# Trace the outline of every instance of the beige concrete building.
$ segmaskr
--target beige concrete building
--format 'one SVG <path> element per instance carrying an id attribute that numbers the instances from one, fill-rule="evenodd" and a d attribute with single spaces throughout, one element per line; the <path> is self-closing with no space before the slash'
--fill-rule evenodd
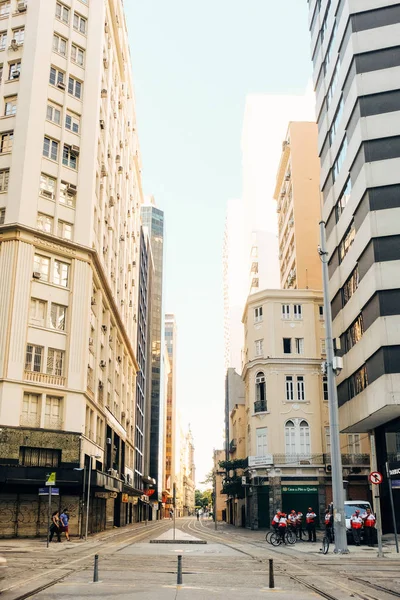
<path id="1" fill-rule="evenodd" d="M 230 461 L 243 460 L 247 459 L 247 416 L 244 403 L 235 404 L 230 413 L 229 418 L 229 433 L 230 437 L 229 444 L 229 450 L 227 459 Z M 233 494 L 227 496 L 227 512 L 226 519 L 228 523 L 238 526 L 245 526 L 246 519 L 245 499 Z M 245 474 L 243 469 L 239 469 L 236 474 L 240 476 Z M 241 496 L 247 495 L 247 489 L 242 491 Z"/>
<path id="2" fill-rule="evenodd" d="M 135 428 L 136 339 L 138 260 L 142 195 L 141 170 L 129 49 L 122 0 L 91 2 L 80 0 L 39 0 L 28 2 L 13 0 L 1 3 L 1 26 L 6 42 L 2 53 L 0 182 L 0 456 L 9 492 L 4 500 L 11 513 L 29 506 L 33 516 L 28 526 L 16 516 L 7 523 L 2 522 L 0 535 L 36 534 L 47 530 L 37 492 L 50 468 L 56 471 L 61 497 L 53 502 L 70 506 L 72 534 L 82 527 L 82 472 L 72 470 L 84 466 L 90 472 L 93 495 L 89 532 L 134 520 L 134 507 L 141 490 L 133 488 Z"/>
<path id="3" fill-rule="evenodd" d="M 177 490 L 176 513 L 178 517 L 193 515 L 195 510 L 195 481 L 196 473 L 194 457 L 194 440 L 189 426 L 188 430 L 184 431 L 182 425 L 179 425 L 179 447 L 177 444 L 177 459 L 176 486 Z"/>
<path id="4" fill-rule="evenodd" d="M 217 521 L 226 521 L 226 495 L 222 493 L 223 485 L 225 477 L 224 472 L 219 465 L 220 462 L 225 460 L 225 450 L 214 450 L 213 457 L 213 477 L 214 481 L 213 500 L 213 509 L 215 512 Z"/>
<path id="5" fill-rule="evenodd" d="M 247 504 L 248 522 L 253 526 L 268 526 L 274 510 L 281 508 L 286 511 L 294 508 L 303 512 L 311 505 L 320 515 L 331 497 L 327 382 L 321 371 L 321 364 L 325 357 L 325 333 L 322 307 L 323 300 L 320 292 L 309 290 L 267 290 L 248 297 L 243 319 L 245 330 L 245 362 L 243 372 L 246 399 L 248 475 L 249 481 Z M 353 440 L 344 441 L 343 452 L 344 476 L 348 479 L 352 497 L 365 497 L 365 480 L 360 476 L 369 466 L 367 439 L 359 439 L 356 449 Z M 360 482 L 362 489 L 353 490 Z"/>
<path id="6" fill-rule="evenodd" d="M 279 246 L 280 278 L 282 288 L 309 289 L 322 289 L 322 274 L 320 260 L 317 250 L 319 243 L 320 197 L 319 179 L 320 175 L 320 167 L 317 149 L 317 143 L 318 133 L 316 124 L 311 122 L 291 122 L 282 145 L 282 154 L 278 170 L 274 197 L 277 202 Z"/>

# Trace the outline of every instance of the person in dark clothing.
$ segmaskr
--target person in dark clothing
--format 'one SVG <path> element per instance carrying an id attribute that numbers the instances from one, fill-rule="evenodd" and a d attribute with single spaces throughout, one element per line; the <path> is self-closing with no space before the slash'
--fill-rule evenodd
<path id="1" fill-rule="evenodd" d="M 51 542 L 55 533 L 57 536 L 57 541 L 61 543 L 61 525 L 59 517 L 59 513 L 60 512 L 56 511 L 52 514 L 52 522 L 50 526 L 50 532 L 49 541 Z"/>

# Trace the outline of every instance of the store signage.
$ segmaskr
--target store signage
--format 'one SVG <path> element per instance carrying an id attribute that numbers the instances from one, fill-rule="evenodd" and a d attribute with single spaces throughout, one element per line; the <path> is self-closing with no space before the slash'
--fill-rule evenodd
<path id="1" fill-rule="evenodd" d="M 398 480 L 391 480 L 391 483 L 392 489 L 400 489 L 400 479 L 396 479 Z"/>
<path id="2" fill-rule="evenodd" d="M 122 503 L 128 503 L 129 499 L 129 497 L 127 493 L 122 493 Z"/>
<path id="3" fill-rule="evenodd" d="M 48 496 L 49 494 L 49 489 L 51 489 L 51 496 L 58 496 L 59 494 L 59 488 L 52 487 L 50 488 L 44 487 L 46 488 L 39 488 L 38 496 Z"/>
<path id="4" fill-rule="evenodd" d="M 261 467 L 274 464 L 273 463 L 273 455 L 271 454 L 266 454 L 268 455 L 260 456 L 249 456 L 248 459 L 248 466 L 251 467 Z"/>
<path id="5" fill-rule="evenodd" d="M 392 463 L 394 464 L 389 464 L 389 473 L 390 477 L 400 476 L 400 463 Z"/>
<path id="6" fill-rule="evenodd" d="M 149 503 L 149 499 L 147 495 L 143 494 L 145 495 L 142 495 L 140 499 L 141 499 L 142 502 Z"/>
<path id="7" fill-rule="evenodd" d="M 96 498 L 107 499 L 113 499 L 117 498 L 118 494 L 115 492 L 95 492 L 95 496 Z"/>
<path id="8" fill-rule="evenodd" d="M 306 494 L 311 493 L 318 493 L 318 487 L 316 486 L 282 486 L 282 492 L 285 493 L 302 493 Z"/>

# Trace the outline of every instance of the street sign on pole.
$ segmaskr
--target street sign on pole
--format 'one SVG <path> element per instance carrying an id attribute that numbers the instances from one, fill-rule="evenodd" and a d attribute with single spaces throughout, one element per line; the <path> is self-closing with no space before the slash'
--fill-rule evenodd
<path id="1" fill-rule="evenodd" d="M 46 486 L 55 486 L 56 482 L 56 472 L 53 472 L 47 475 L 47 479 L 45 483 Z"/>
<path id="2" fill-rule="evenodd" d="M 372 484 L 379 485 L 383 482 L 383 476 L 380 472 L 376 471 L 372 471 L 369 476 L 369 480 Z"/>
<path id="3" fill-rule="evenodd" d="M 39 488 L 38 495 L 41 496 L 48 496 L 50 491 L 51 495 L 52 496 L 58 496 L 59 494 L 59 488 L 54 488 L 50 486 L 49 487 L 41 488 Z"/>

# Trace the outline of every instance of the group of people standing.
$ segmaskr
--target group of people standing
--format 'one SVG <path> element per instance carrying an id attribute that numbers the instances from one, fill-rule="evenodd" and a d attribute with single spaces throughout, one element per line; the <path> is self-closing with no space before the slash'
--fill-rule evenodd
<path id="1" fill-rule="evenodd" d="M 58 511 L 53 512 L 52 517 L 50 528 L 50 533 L 49 540 L 51 543 L 55 534 L 57 537 L 57 541 L 61 543 L 61 533 L 64 532 L 67 541 L 70 541 L 69 530 L 69 513 L 67 507 L 61 513 Z"/>
<path id="2" fill-rule="evenodd" d="M 374 532 L 376 519 L 370 508 L 367 508 L 365 512 L 361 515 L 359 509 L 356 509 L 354 514 L 350 517 L 350 526 L 354 542 L 356 546 L 360 546 L 361 542 L 361 533 L 364 529 L 366 543 L 371 547 L 374 545 Z M 325 527 L 326 535 L 331 543 L 333 540 L 333 511 L 328 507 L 325 512 Z"/>
<path id="3" fill-rule="evenodd" d="M 281 536 L 284 541 L 285 532 L 289 529 L 295 534 L 297 539 L 302 540 L 304 532 L 304 514 L 300 511 L 293 510 L 289 514 L 285 513 L 278 510 L 274 516 L 271 525 Z M 317 515 L 310 506 L 305 516 L 305 524 L 309 542 L 316 542 L 316 525 Z"/>

